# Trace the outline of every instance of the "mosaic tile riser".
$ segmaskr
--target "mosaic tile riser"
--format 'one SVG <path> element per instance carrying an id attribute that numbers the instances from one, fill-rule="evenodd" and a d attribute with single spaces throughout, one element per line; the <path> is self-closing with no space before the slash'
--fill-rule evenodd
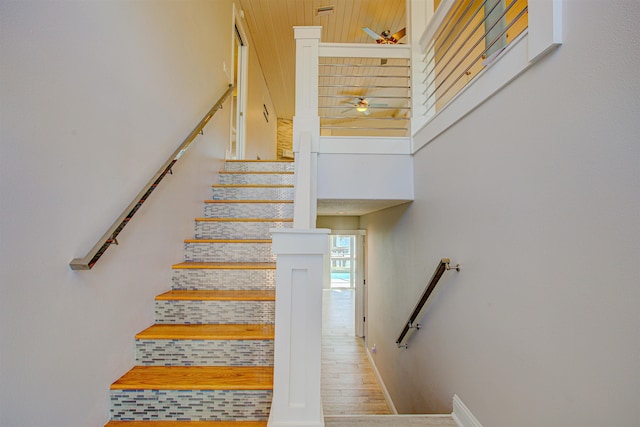
<path id="1" fill-rule="evenodd" d="M 205 218 L 293 218 L 293 203 L 205 203 L 203 214 Z"/>
<path id="2" fill-rule="evenodd" d="M 226 162 L 224 169 L 225 171 L 240 172 L 290 172 L 294 171 L 294 162 L 266 162 L 262 163 L 258 162 Z"/>
<path id="3" fill-rule="evenodd" d="M 219 174 L 219 184 L 256 184 L 279 185 L 294 185 L 294 176 L 291 174 L 252 174 Z"/>
<path id="4" fill-rule="evenodd" d="M 294 197 L 294 193 L 293 188 L 287 187 L 265 188 L 255 187 L 257 188 L 235 188 L 215 187 L 212 191 L 212 199 L 215 200 L 292 200 Z"/>
<path id="5" fill-rule="evenodd" d="M 188 262 L 255 262 L 260 263 L 275 262 L 276 258 L 272 251 L 271 243 L 185 243 L 185 252 L 184 260 Z"/>
<path id="6" fill-rule="evenodd" d="M 247 391 L 225 390 L 112 390 L 111 395 L 112 406 L 111 411 L 112 419 L 121 421 L 134 420 L 150 420 L 221 421 L 239 418 L 246 420 L 267 420 L 271 403 L 272 394 L 271 390 L 255 390 Z"/>
<path id="7" fill-rule="evenodd" d="M 275 270 L 271 269 L 224 270 L 212 269 L 176 269 L 172 271 L 172 289 L 197 290 L 248 290 L 275 289 Z"/>
<path id="8" fill-rule="evenodd" d="M 292 222 L 231 222 L 217 221 L 213 222 L 201 221 L 196 221 L 195 230 L 195 239 L 271 239 L 271 229 L 292 228 Z"/>
<path id="9" fill-rule="evenodd" d="M 149 366 L 273 366 L 273 340 L 136 340 L 136 360 L 138 364 Z"/>
<path id="10" fill-rule="evenodd" d="M 275 301 L 212 301 L 174 300 L 162 301 L 156 301 L 155 310 L 156 322 L 166 324 L 255 324 L 260 323 L 273 324 L 275 319 Z"/>

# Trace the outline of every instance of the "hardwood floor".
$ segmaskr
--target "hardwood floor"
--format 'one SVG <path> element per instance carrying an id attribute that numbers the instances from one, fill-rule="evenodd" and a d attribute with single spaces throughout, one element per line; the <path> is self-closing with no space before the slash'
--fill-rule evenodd
<path id="1" fill-rule="evenodd" d="M 339 289 L 323 290 L 323 330 L 322 353 L 322 390 L 323 406 L 325 415 L 352 415 L 391 414 L 374 372 L 365 353 L 364 340 L 354 335 L 354 316 L 353 312 L 354 296 L 354 290 Z"/>

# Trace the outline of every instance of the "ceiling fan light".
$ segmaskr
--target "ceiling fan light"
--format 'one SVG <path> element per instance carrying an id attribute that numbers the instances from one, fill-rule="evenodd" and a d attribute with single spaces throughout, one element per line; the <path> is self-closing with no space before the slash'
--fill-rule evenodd
<path id="1" fill-rule="evenodd" d="M 367 110 L 367 106 L 357 106 L 356 109 L 359 112 L 366 112 Z"/>

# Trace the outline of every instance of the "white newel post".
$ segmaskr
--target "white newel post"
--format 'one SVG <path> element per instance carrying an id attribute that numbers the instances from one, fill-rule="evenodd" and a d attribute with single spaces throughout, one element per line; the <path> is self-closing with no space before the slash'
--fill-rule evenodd
<path id="1" fill-rule="evenodd" d="M 320 133 L 320 120 L 318 114 L 318 57 L 321 34 L 321 27 L 294 27 L 294 33 L 296 41 L 296 92 L 295 115 L 293 121 L 293 150 L 295 154 L 295 170 L 296 176 L 294 214 L 294 228 L 301 229 L 314 229 L 316 224 L 317 174 L 317 161 Z"/>
<path id="2" fill-rule="evenodd" d="M 293 127 L 293 150 L 295 154 L 295 182 L 294 223 L 292 229 L 272 229 L 272 249 L 277 258 L 276 265 L 276 296 L 273 399 L 268 423 L 268 427 L 324 427 L 324 422 L 320 390 L 321 378 L 322 288 L 325 269 L 324 260 L 328 252 L 328 235 L 330 230 L 316 228 L 317 180 L 317 160 L 320 132 L 318 112 L 318 55 L 321 27 L 294 27 L 296 43 L 296 106 Z"/>
<path id="3" fill-rule="evenodd" d="M 324 427 L 321 397 L 321 340 L 322 318 L 322 294 L 323 274 L 325 270 L 324 259 L 328 252 L 328 229 L 272 229 L 273 251 L 277 258 L 276 281 L 276 313 L 274 354 L 274 388 L 271 410 L 268 423 L 268 427 Z"/>

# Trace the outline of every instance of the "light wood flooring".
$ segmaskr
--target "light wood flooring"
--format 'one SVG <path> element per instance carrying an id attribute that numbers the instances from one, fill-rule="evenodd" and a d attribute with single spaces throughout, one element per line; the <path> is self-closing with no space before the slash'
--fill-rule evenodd
<path id="1" fill-rule="evenodd" d="M 356 337 L 354 333 L 354 291 L 343 289 L 323 290 L 322 382 L 322 387 L 321 391 L 325 415 L 356 415 L 391 414 L 372 367 L 366 355 L 363 339 Z"/>

